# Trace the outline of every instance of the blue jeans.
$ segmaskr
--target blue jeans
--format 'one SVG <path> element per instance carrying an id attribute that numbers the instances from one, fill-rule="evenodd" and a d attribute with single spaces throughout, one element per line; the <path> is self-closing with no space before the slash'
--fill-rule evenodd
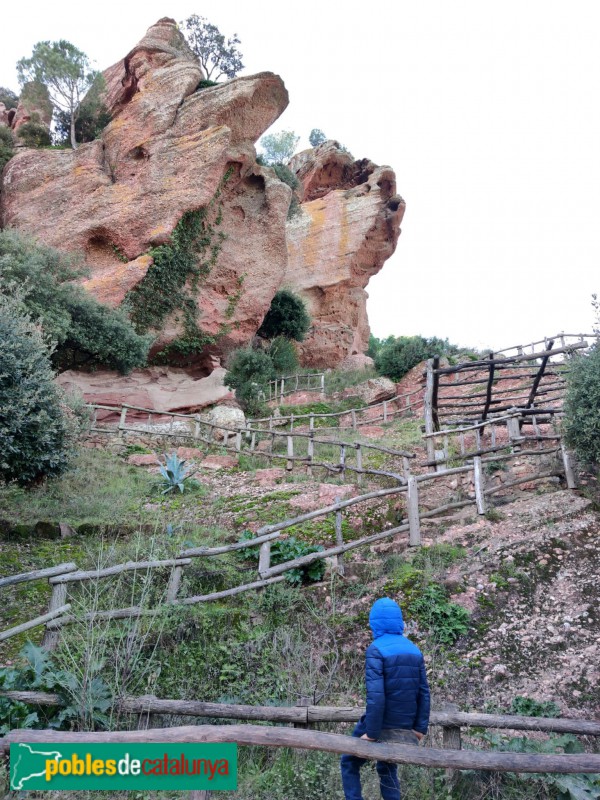
<path id="1" fill-rule="evenodd" d="M 343 788 L 346 800 L 362 800 L 360 776 L 360 769 L 368 760 L 347 754 L 343 754 L 340 763 Z M 385 800 L 401 800 L 400 786 L 397 775 L 397 766 L 393 763 L 377 761 L 376 768 L 379 776 L 381 797 Z M 366 728 L 363 717 L 357 724 L 351 736 L 359 738 L 366 732 Z M 406 730 L 406 740 L 402 742 L 418 744 L 417 736 Z M 382 732 L 382 739 L 386 737 L 386 732 Z"/>

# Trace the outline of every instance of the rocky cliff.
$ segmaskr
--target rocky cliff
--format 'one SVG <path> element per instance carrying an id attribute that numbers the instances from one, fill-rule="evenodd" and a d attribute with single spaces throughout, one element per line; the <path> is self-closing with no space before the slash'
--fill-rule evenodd
<path id="1" fill-rule="evenodd" d="M 286 108 L 289 99 L 281 78 L 269 72 L 240 78 L 207 88 L 204 76 L 173 20 L 161 19 L 124 59 L 105 71 L 106 104 L 113 118 L 98 139 L 75 150 L 21 149 L 4 169 L 0 199 L 0 223 L 24 230 L 55 247 L 83 253 L 91 273 L 85 287 L 107 305 L 128 304 L 139 327 L 147 327 L 158 336 L 152 354 L 167 363 L 193 365 L 196 374 L 208 374 L 219 357 L 253 338 L 278 288 L 289 287 L 303 294 L 308 304 L 314 324 L 302 350 L 305 364 L 333 367 L 348 355 L 366 350 L 368 334 L 364 287 L 396 247 L 404 204 L 396 194 L 393 170 L 354 159 L 331 141 L 295 157 L 291 165 L 301 183 L 301 211 L 285 225 L 292 191 L 271 170 L 256 163 L 255 142 Z M 182 266 L 176 247 L 193 235 L 196 248 L 195 263 Z"/>
<path id="2" fill-rule="evenodd" d="M 301 185 L 301 213 L 292 217 L 287 226 L 288 264 L 283 283 L 300 293 L 306 301 L 313 323 L 309 334 L 301 349 L 303 363 L 308 366 L 327 367 L 340 363 L 346 356 L 365 352 L 368 346 L 369 328 L 366 307 L 367 294 L 365 288 L 370 278 L 378 272 L 395 249 L 406 204 L 396 193 L 395 174 L 389 167 L 379 167 L 367 159 L 356 161 L 335 142 L 330 141 L 294 157 L 290 165 Z"/>

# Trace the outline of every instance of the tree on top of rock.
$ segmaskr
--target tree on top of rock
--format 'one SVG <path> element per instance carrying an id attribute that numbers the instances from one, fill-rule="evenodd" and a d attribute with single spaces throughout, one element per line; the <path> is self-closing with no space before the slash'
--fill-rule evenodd
<path id="1" fill-rule="evenodd" d="M 75 125 L 82 99 L 94 82 L 100 80 L 99 73 L 91 69 L 91 65 L 87 55 L 66 40 L 62 40 L 55 42 L 45 41 L 35 44 L 31 58 L 24 58 L 17 62 L 18 79 L 21 86 L 32 81 L 45 85 L 55 107 L 68 113 L 70 120 L 70 138 L 73 149 L 77 147 L 75 132 Z"/>
<path id="2" fill-rule="evenodd" d="M 285 164 L 290 160 L 293 155 L 300 138 L 294 131 L 287 131 L 285 130 L 278 133 L 265 135 L 260 140 L 260 144 L 263 150 L 261 154 L 262 162 L 268 165 Z"/>
<path id="3" fill-rule="evenodd" d="M 10 89 L 6 87 L 0 87 L 0 103 L 4 103 L 6 110 L 12 109 L 16 109 L 18 104 L 18 96 Z"/>
<path id="4" fill-rule="evenodd" d="M 313 128 L 309 135 L 309 141 L 312 147 L 316 147 L 321 144 L 328 140 L 325 134 L 321 129 Z"/>
<path id="5" fill-rule="evenodd" d="M 236 46 L 241 42 L 235 33 L 232 38 L 226 40 L 217 27 L 203 17 L 193 14 L 180 24 L 190 48 L 198 59 L 204 71 L 207 80 L 216 81 L 224 75 L 229 79 L 234 78 L 244 66 L 242 62 L 242 54 Z"/>

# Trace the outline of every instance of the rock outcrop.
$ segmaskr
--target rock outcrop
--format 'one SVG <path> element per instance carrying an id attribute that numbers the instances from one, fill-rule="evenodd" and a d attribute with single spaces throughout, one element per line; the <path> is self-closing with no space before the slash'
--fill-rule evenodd
<path id="1" fill-rule="evenodd" d="M 311 331 L 300 349 L 303 364 L 330 367 L 366 350 L 369 335 L 365 286 L 395 249 L 405 203 L 396 193 L 394 172 L 366 160 L 356 161 L 333 141 L 295 156 L 290 165 L 300 180 L 301 211 L 286 223 L 292 190 L 270 170 L 256 163 L 255 142 L 286 108 L 289 96 L 279 76 L 268 73 L 238 78 L 210 88 L 201 87 L 204 75 L 173 20 L 161 19 L 123 60 L 106 70 L 104 103 L 113 117 L 98 139 L 73 150 L 21 149 L 5 167 L 0 198 L 0 225 L 17 227 L 58 248 L 83 253 L 91 274 L 84 286 L 103 303 L 113 306 L 129 304 L 158 272 L 156 248 L 173 243 L 173 231 L 189 212 L 201 212 L 207 233 L 204 252 L 172 295 L 178 298 L 180 289 L 195 308 L 196 339 L 189 336 L 190 304 L 171 305 L 160 318 L 149 314 L 156 339 L 152 354 L 162 353 L 166 363 L 192 366 L 192 381 L 209 374 L 216 358 L 252 340 L 277 290 L 288 287 L 305 297 L 312 319 Z M 168 409 L 194 407 L 194 402 L 167 403 L 143 389 L 149 371 L 122 380 L 106 375 L 108 396 L 127 398 L 130 390 L 142 406 L 153 400 Z M 144 310 L 161 301 L 161 281 L 136 318 L 144 324 Z M 94 378 L 85 393 L 104 396 Z M 171 348 L 183 338 L 194 346 Z"/>
<path id="2" fill-rule="evenodd" d="M 75 150 L 47 151 L 28 149 L 17 154 L 9 163 L 4 174 L 1 213 L 2 224 L 18 227 L 59 248 L 83 252 L 92 274 L 85 287 L 103 302 L 116 306 L 141 281 L 152 264 L 151 249 L 168 241 L 176 225 L 187 210 L 208 209 L 220 189 L 221 217 L 219 258 L 198 288 L 199 323 L 205 333 L 219 336 L 219 352 L 248 341 L 259 326 L 282 279 L 286 261 L 285 222 L 291 191 L 270 172 L 256 164 L 254 143 L 288 105 L 287 92 L 280 78 L 270 72 L 238 78 L 211 88 L 197 89 L 204 76 L 173 20 L 163 19 L 153 26 L 126 58 L 106 71 L 106 102 L 113 118 L 99 139 Z M 174 312 L 161 328 L 157 350 L 181 334 L 181 313 Z M 233 309 L 230 299 L 238 290 L 240 296 Z"/>
<path id="3" fill-rule="evenodd" d="M 33 82 L 24 85 L 16 108 L 6 109 L 5 103 L 0 103 L 0 126 L 10 127 L 16 134 L 21 126 L 29 122 L 33 122 L 49 129 L 52 119 L 53 109 L 46 86 Z"/>
<path id="4" fill-rule="evenodd" d="M 169 367 L 151 367 L 141 370 L 136 370 L 127 376 L 111 371 L 100 370 L 92 373 L 78 372 L 69 370 L 60 374 L 57 380 L 64 389 L 80 393 L 87 402 L 110 406 L 120 406 L 125 403 L 138 407 L 170 412 L 193 413 L 222 402 L 232 402 L 234 398 L 233 393 L 224 386 L 223 379 L 226 369 L 216 367 L 208 377 L 184 369 Z"/>
<path id="5" fill-rule="evenodd" d="M 301 212 L 288 221 L 288 266 L 284 278 L 284 285 L 300 293 L 306 301 L 312 320 L 312 327 L 304 343 L 300 346 L 302 362 L 305 366 L 326 367 L 337 364 L 349 355 L 364 353 L 368 346 L 369 328 L 366 307 L 367 294 L 365 288 L 370 278 L 379 271 L 396 247 L 405 206 L 404 200 L 396 194 L 395 174 L 390 167 L 379 167 L 366 159 L 356 161 L 335 142 L 327 141 L 313 150 L 304 151 L 293 158 L 290 165 L 301 183 Z"/>

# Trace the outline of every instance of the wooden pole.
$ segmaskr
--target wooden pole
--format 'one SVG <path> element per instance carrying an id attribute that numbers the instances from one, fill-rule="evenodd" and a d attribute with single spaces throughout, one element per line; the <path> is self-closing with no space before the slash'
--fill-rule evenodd
<path id="1" fill-rule="evenodd" d="M 346 446 L 341 444 L 340 449 L 340 473 L 342 481 L 345 481 L 346 475 L 345 469 L 346 455 Z"/>
<path id="2" fill-rule="evenodd" d="M 311 432 L 308 439 L 307 448 L 307 475 L 311 477 L 313 473 L 312 464 L 314 456 L 314 434 L 315 433 Z"/>
<path id="3" fill-rule="evenodd" d="M 424 400 L 424 411 L 425 433 L 429 436 L 426 441 L 427 458 L 428 462 L 435 462 L 435 442 L 432 435 L 435 431 L 433 422 L 432 407 L 433 385 L 434 376 L 433 371 L 433 359 L 427 360 L 426 388 Z"/>
<path id="4" fill-rule="evenodd" d="M 362 448 L 360 443 L 355 444 L 356 452 L 357 470 L 360 470 L 357 474 L 357 482 L 359 486 L 363 485 L 363 477 L 362 471 L 363 467 L 362 458 Z"/>
<path id="5" fill-rule="evenodd" d="M 474 456 L 473 461 L 474 484 L 475 490 L 476 503 L 478 514 L 482 515 L 486 513 L 486 506 L 485 502 L 483 474 L 481 456 Z"/>
<path id="6" fill-rule="evenodd" d="M 183 571 L 183 566 L 175 566 L 172 570 L 169 580 L 169 583 L 167 588 L 166 601 L 169 604 L 174 603 L 176 599 L 180 587 Z"/>
<path id="7" fill-rule="evenodd" d="M 9 576 L 4 578 L 0 578 L 0 588 L 24 582 L 52 577 L 63 574 L 72 572 L 77 570 L 77 565 L 72 562 L 68 562 L 52 567 L 20 574 Z"/>
<path id="8" fill-rule="evenodd" d="M 286 464 L 286 471 L 292 471 L 294 466 L 294 437 L 290 436 L 287 436 L 287 450 L 288 460 Z"/>
<path id="9" fill-rule="evenodd" d="M 549 755 L 463 750 L 443 750 L 406 745 L 371 742 L 351 736 L 291 728 L 250 725 L 196 725 L 146 730 L 99 732 L 78 732 L 22 729 L 10 731 L 1 741 L 5 754 L 10 753 L 10 743 L 24 742 L 34 744 L 70 743 L 81 744 L 93 742 L 108 743 L 158 742 L 163 743 L 208 742 L 233 742 L 245 746 L 289 747 L 337 753 L 347 753 L 361 758 L 397 763 L 410 763 L 425 767 L 536 773 L 555 772 L 564 774 L 581 773 L 595 773 L 600 771 L 600 755 L 591 753 Z"/>
<path id="10" fill-rule="evenodd" d="M 38 626 L 45 624 L 51 620 L 56 618 L 67 612 L 71 608 L 70 604 L 65 604 L 65 605 L 57 608 L 47 613 L 22 624 L 1 632 L 0 633 L 0 641 L 7 639 Z"/>
<path id="11" fill-rule="evenodd" d="M 124 430 L 126 426 L 127 405 L 123 405 L 121 411 L 120 419 L 118 427 L 118 435 L 121 439 L 124 434 Z"/>
<path id="12" fill-rule="evenodd" d="M 341 509 L 338 509 L 335 514 L 335 534 L 336 544 L 339 546 L 344 544 L 342 528 L 342 524 L 343 522 Z M 343 554 L 339 553 L 336 558 L 337 571 L 340 576 L 345 575 L 345 570 L 343 560 Z M 335 500 L 337 504 L 341 501 L 341 497 L 337 496 Z"/>
<path id="13" fill-rule="evenodd" d="M 560 447 L 567 486 L 570 489 L 576 489 L 577 485 L 574 471 L 572 465 L 570 456 L 562 439 L 560 441 Z"/>
<path id="14" fill-rule="evenodd" d="M 407 500 L 409 528 L 409 546 L 419 546 L 422 544 L 419 513 L 419 499 L 418 484 L 416 476 L 411 475 L 408 479 L 408 485 Z"/>
<path id="15" fill-rule="evenodd" d="M 271 551 L 271 540 L 269 540 L 260 545 L 259 556 L 259 563 L 258 567 L 259 577 L 263 578 L 263 573 L 267 571 L 270 567 Z"/>
<path id="16" fill-rule="evenodd" d="M 64 584 L 55 584 L 52 588 L 52 593 L 48 609 L 51 614 L 59 608 L 65 608 L 67 605 L 67 596 L 68 586 L 65 582 Z M 46 627 L 42 643 L 45 648 L 49 650 L 55 649 L 58 643 L 60 634 L 57 629 L 52 630 Z M 53 615 L 52 619 L 56 618 Z"/>

